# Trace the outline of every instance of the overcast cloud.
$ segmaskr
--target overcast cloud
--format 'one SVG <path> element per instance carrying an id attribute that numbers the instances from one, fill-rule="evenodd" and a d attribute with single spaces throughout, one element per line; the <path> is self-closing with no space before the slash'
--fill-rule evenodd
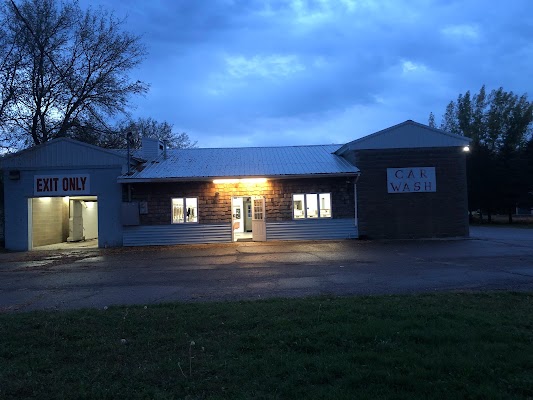
<path id="1" fill-rule="evenodd" d="M 250 0 L 82 0 L 81 6 L 98 5 L 114 10 L 117 17 L 127 17 L 127 28 L 142 36 L 150 54 L 139 69 L 132 72 L 132 77 L 150 83 L 150 90 L 146 97 L 134 99 L 133 117 L 148 117 L 172 123 L 177 131 L 185 131 L 202 147 L 226 147 L 342 143 L 410 119 L 427 124 L 429 112 L 433 111 L 439 121 L 448 102 L 468 90 L 477 92 L 484 83 L 489 91 L 499 87 L 521 94 L 526 92 L 533 96 L 533 5 L 531 0 L 490 1 L 484 0 L 391 0 L 379 1 L 357 0 L 288 0 L 284 1 Z"/>

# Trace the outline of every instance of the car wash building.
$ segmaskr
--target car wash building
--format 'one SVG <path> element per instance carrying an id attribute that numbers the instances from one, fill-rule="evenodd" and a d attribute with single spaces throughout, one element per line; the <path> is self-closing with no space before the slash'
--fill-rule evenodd
<path id="1" fill-rule="evenodd" d="M 409 121 L 400 124 L 343 145 L 286 146 L 282 147 L 167 149 L 157 140 L 145 139 L 141 150 L 129 155 L 125 150 L 109 150 L 63 138 L 5 157 L 1 162 L 4 178 L 5 204 L 5 241 L 7 250 L 27 250 L 57 243 L 79 243 L 91 240 L 99 247 L 247 241 L 365 238 L 376 239 L 397 239 L 468 236 L 465 152 L 469 139 Z"/>
<path id="2" fill-rule="evenodd" d="M 111 151 L 66 138 L 49 141 L 43 144 L 0 159 L 4 182 L 5 226 L 5 248 L 11 250 L 30 250 L 57 243 L 78 243 L 91 240 L 100 247 L 122 246 L 121 202 L 122 192 L 121 185 L 117 183 L 117 176 L 121 175 L 127 166 L 127 158 L 124 151 Z"/>

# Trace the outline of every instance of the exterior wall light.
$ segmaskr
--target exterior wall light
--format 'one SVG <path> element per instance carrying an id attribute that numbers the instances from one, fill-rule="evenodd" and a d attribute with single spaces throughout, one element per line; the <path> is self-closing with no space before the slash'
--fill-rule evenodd
<path id="1" fill-rule="evenodd" d="M 233 184 L 237 183 L 250 184 L 255 184 L 264 183 L 268 180 L 265 178 L 244 178 L 242 179 L 217 179 L 213 180 L 214 185 L 215 184 Z"/>
<path id="2" fill-rule="evenodd" d="M 464 146 L 463 149 L 464 152 L 470 152 L 470 147 L 468 146 Z"/>

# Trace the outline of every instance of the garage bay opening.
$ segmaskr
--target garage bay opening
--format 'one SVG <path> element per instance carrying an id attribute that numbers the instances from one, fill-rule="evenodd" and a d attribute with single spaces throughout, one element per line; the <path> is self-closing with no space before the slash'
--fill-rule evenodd
<path id="1" fill-rule="evenodd" d="M 29 228 L 31 248 L 36 250 L 49 249 L 94 248 L 98 247 L 98 205 L 96 196 L 84 196 L 70 197 L 41 197 L 29 199 Z"/>

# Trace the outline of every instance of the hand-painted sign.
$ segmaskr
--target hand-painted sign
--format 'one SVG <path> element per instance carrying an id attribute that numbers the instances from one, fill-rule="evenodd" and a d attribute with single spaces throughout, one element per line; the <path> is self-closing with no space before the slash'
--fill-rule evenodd
<path id="1" fill-rule="evenodd" d="M 34 177 L 34 195 L 38 197 L 43 196 L 66 196 L 90 194 L 90 175 L 86 174 L 78 174 L 74 175 L 68 174 L 70 175 L 38 175 Z"/>
<path id="2" fill-rule="evenodd" d="M 387 185 L 388 193 L 409 193 L 432 192 L 436 192 L 436 182 L 435 167 L 407 167 L 405 168 L 387 168 Z"/>

